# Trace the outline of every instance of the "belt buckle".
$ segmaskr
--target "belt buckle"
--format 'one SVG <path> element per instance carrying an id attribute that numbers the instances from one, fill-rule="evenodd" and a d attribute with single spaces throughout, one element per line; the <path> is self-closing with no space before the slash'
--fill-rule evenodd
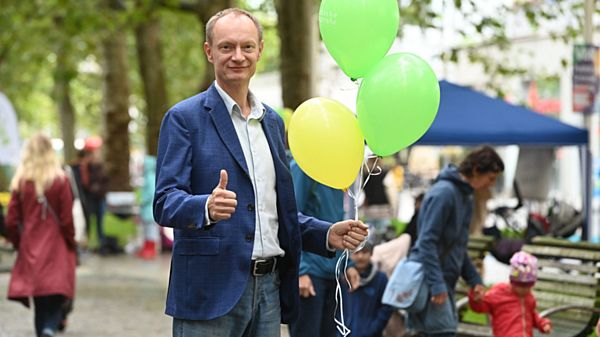
<path id="1" fill-rule="evenodd" d="M 264 274 L 258 274 L 258 267 L 259 263 L 264 263 L 268 261 L 264 259 L 257 259 L 255 260 L 254 261 L 252 273 L 253 276 L 260 276 Z"/>

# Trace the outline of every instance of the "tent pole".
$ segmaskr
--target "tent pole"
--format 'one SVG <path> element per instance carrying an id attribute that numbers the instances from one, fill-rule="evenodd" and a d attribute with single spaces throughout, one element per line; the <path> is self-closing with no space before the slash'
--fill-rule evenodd
<path id="1" fill-rule="evenodd" d="M 589 145 L 585 144 L 580 146 L 579 148 L 582 178 L 583 207 L 582 211 L 584 216 L 584 220 L 582 228 L 582 233 L 581 235 L 582 241 L 590 241 L 590 234 L 594 235 L 595 231 L 591 227 L 593 223 L 591 218 L 592 200 L 592 158 Z"/>

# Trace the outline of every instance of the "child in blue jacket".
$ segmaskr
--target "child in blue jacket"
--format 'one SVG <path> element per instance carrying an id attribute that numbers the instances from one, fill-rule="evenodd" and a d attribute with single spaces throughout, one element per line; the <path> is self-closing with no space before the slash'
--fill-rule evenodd
<path id="1" fill-rule="evenodd" d="M 351 255 L 354 266 L 360 273 L 360 285 L 356 290 L 349 292 L 347 286 L 343 287 L 343 292 L 344 317 L 346 325 L 351 331 L 350 337 L 381 337 L 384 329 L 388 321 L 393 310 L 390 306 L 382 304 L 381 301 L 387 282 L 387 276 L 382 272 L 377 270 L 376 266 L 371 263 L 371 259 L 373 247 L 371 243 L 366 243 L 363 249 Z M 341 282 L 346 285 L 345 281 Z"/>

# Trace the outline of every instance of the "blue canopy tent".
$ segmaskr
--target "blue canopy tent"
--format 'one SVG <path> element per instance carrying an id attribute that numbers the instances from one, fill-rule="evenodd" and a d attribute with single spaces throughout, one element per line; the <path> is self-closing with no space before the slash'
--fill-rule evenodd
<path id="1" fill-rule="evenodd" d="M 584 200 L 585 224 L 582 235 L 587 240 L 589 226 L 591 199 L 591 158 L 588 147 L 588 131 L 568 125 L 557 120 L 534 112 L 524 107 L 513 105 L 501 99 L 493 98 L 472 89 L 445 81 L 440 81 L 440 104 L 437 116 L 429 129 L 414 145 L 454 145 L 473 146 L 482 144 L 499 145 L 563 146 L 570 145 L 579 146 L 582 165 Z"/>

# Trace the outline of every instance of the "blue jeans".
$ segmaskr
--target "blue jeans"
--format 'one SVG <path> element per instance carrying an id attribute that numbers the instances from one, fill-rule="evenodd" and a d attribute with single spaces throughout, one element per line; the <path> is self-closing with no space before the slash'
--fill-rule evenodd
<path id="1" fill-rule="evenodd" d="M 276 272 L 261 276 L 251 276 L 239 301 L 230 312 L 223 316 L 210 320 L 195 321 L 173 318 L 173 337 L 280 337 L 280 331 L 281 313 L 279 295 L 279 277 Z"/>
<path id="2" fill-rule="evenodd" d="M 308 298 L 301 298 L 300 302 L 299 319 L 290 325 L 290 337 L 336 337 L 336 329 L 334 320 L 335 306 L 335 294 L 336 282 L 332 280 L 328 280 L 320 278 L 314 276 L 310 276 L 316 295 Z"/>
<path id="3" fill-rule="evenodd" d="M 34 320 L 36 332 L 36 336 L 41 336 L 44 332 L 50 335 L 56 334 L 60 322 L 62 318 L 62 306 L 65 300 L 65 297 L 61 295 L 50 295 L 48 296 L 39 296 L 33 297 L 34 305 Z"/>

